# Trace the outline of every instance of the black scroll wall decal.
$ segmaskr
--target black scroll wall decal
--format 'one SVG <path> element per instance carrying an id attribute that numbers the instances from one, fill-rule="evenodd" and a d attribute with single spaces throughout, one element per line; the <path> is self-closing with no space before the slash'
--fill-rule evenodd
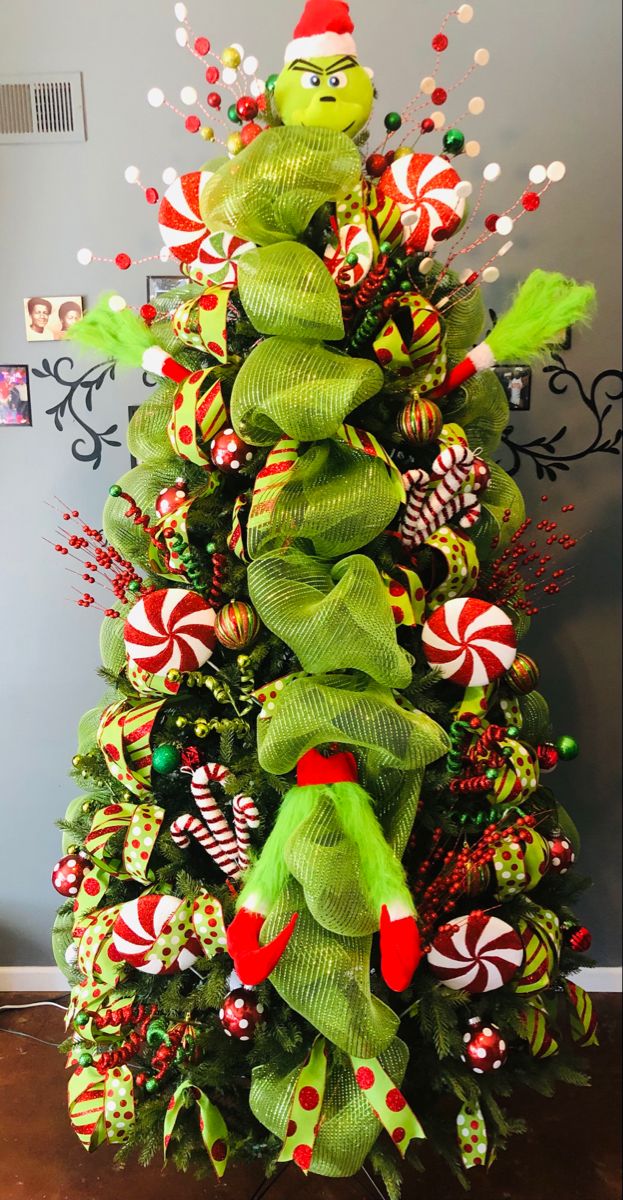
<path id="1" fill-rule="evenodd" d="M 112 360 L 102 362 L 90 367 L 81 374 L 72 374 L 75 370 L 74 359 L 64 355 L 52 364 L 48 358 L 43 359 L 40 368 L 33 368 L 32 373 L 39 378 L 52 380 L 64 390 L 60 400 L 45 412 L 53 418 L 55 427 L 62 434 L 72 418 L 79 426 L 80 432 L 71 445 L 72 456 L 79 462 L 91 464 L 94 470 L 100 468 L 104 447 L 120 447 L 123 443 L 114 436 L 120 431 L 117 422 L 102 430 L 97 429 L 93 413 L 95 396 L 107 382 L 115 382 L 116 363 Z M 156 382 L 143 372 L 143 384 L 150 388 L 156 386 Z"/>

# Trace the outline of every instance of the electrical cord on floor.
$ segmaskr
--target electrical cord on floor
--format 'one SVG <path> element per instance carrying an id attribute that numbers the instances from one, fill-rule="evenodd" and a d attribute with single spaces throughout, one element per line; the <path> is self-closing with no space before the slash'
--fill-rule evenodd
<path id="1" fill-rule="evenodd" d="M 22 1004 L 0 1005 L 0 1012 L 23 1010 L 38 1007 L 44 1007 L 48 1006 L 57 1008 L 67 1012 L 67 1006 L 55 1001 L 41 1001 Z M 0 1033 L 5 1033 L 37 1042 L 57 1049 L 61 1043 L 55 1043 L 24 1032 L 6 1028 L 0 1025 Z"/>

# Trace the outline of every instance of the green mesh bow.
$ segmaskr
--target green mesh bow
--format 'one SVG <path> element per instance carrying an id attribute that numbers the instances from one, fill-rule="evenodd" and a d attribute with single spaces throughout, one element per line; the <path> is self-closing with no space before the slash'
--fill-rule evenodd
<path id="1" fill-rule="evenodd" d="M 335 284 L 322 260 L 310 249 L 304 245 L 285 242 L 251 251 L 241 257 L 238 269 L 238 287 L 245 312 L 258 332 L 265 334 L 278 334 L 292 338 L 327 340 L 340 340 L 345 335 L 339 295 Z"/>
<path id="2" fill-rule="evenodd" d="M 208 180 L 200 199 L 201 214 L 208 228 L 233 232 L 260 245 L 300 238 L 315 213 L 322 205 L 335 199 L 339 193 L 351 191 L 360 179 L 361 162 L 358 150 L 347 136 L 326 129 L 293 128 L 268 129 L 233 160 L 222 167 Z"/>
<path id="3" fill-rule="evenodd" d="M 387 593 L 375 564 L 363 555 L 352 555 L 333 566 L 296 550 L 266 555 L 250 564 L 248 571 L 249 594 L 263 622 L 292 649 L 306 671 L 317 673 L 344 668 L 357 668 L 389 687 L 404 687 L 410 682 L 411 670 L 409 656 L 398 646 L 395 625 Z"/>
<path id="4" fill-rule="evenodd" d="M 264 342 L 252 351 L 236 378 L 231 401 L 231 418 L 239 435 L 252 444 L 270 445 L 278 440 L 282 433 L 302 441 L 314 441 L 331 436 L 349 413 L 378 392 L 383 385 L 383 373 L 377 365 L 367 360 L 354 358 L 330 350 L 318 343 L 289 340 L 284 337 L 274 337 Z"/>

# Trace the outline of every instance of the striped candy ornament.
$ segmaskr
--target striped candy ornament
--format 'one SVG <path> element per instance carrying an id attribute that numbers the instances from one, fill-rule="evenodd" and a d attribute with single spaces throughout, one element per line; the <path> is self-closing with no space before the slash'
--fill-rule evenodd
<path id="1" fill-rule="evenodd" d="M 191 263 L 197 258 L 201 245 L 210 234 L 200 213 L 200 198 L 203 188 L 213 173 L 209 171 L 196 171 L 177 177 L 164 194 L 159 211 L 159 229 L 164 243 L 174 257 L 183 263 Z"/>
<path id="2" fill-rule="evenodd" d="M 171 822 L 170 833 L 173 840 L 181 849 L 188 849 L 191 837 L 212 857 L 218 867 L 226 874 L 233 877 L 238 875 L 238 863 L 229 857 L 227 853 L 212 836 L 206 825 L 197 817 L 185 813 Z"/>
<path id="3" fill-rule="evenodd" d="M 359 224 L 351 223 L 339 228 L 339 241 L 336 246 L 328 245 L 324 255 L 324 262 L 333 278 L 340 277 L 340 281 L 345 283 L 352 287 L 358 286 L 368 274 L 372 265 L 373 257 L 373 249 L 369 233 L 366 227 Z M 352 253 L 357 255 L 357 264 L 351 265 L 346 263 L 346 257 Z"/>
<path id="4" fill-rule="evenodd" d="M 112 945 L 117 961 L 122 960 L 141 972 L 151 974 L 169 974 L 187 969 L 202 952 L 200 944 L 193 931 L 189 930 L 185 903 L 177 897 L 146 893 L 122 906 L 112 928 Z M 173 936 L 179 938 L 175 953 L 165 962 L 153 955 L 154 946 L 161 934 L 172 933 L 176 915 L 180 907 L 184 907 L 184 918 L 180 923 L 178 934 Z"/>
<path id="5" fill-rule="evenodd" d="M 202 284 L 208 282 L 218 285 L 222 288 L 230 290 L 237 286 L 238 274 L 238 261 L 242 255 L 256 248 L 255 244 L 234 234 L 221 231 L 210 231 L 206 229 L 206 235 L 202 241 L 196 257 L 187 268 L 189 276 L 196 282 Z"/>
<path id="6" fill-rule="evenodd" d="M 437 933 L 427 957 L 429 968 L 451 990 L 465 990 L 472 994 L 481 994 L 504 986 L 513 977 L 523 961 L 524 951 L 521 937 L 510 925 L 496 917 L 474 912 L 462 917 Z"/>
<path id="7" fill-rule="evenodd" d="M 383 174 L 376 190 L 383 196 L 395 202 L 400 208 L 405 229 L 405 242 L 409 252 L 433 250 L 437 243 L 452 236 L 461 222 L 465 208 L 465 198 L 456 192 L 461 179 L 445 158 L 428 154 L 415 153 L 396 159 Z"/>
<path id="8" fill-rule="evenodd" d="M 370 182 L 368 186 L 368 214 L 373 221 L 379 243 L 388 242 L 393 250 L 402 243 L 404 235 L 404 228 L 402 224 L 402 211 L 399 205 L 388 196 L 381 195 L 380 188 Z"/>
<path id="9" fill-rule="evenodd" d="M 169 588 L 151 593 L 141 599 L 132 609 L 125 623 L 124 634 L 126 653 L 139 667 L 164 676 L 171 669 L 187 672 L 198 669 L 211 657 L 216 641 L 214 630 L 215 610 L 195 592 Z"/>
<path id="10" fill-rule="evenodd" d="M 516 655 L 516 640 L 512 622 L 499 607 L 472 597 L 451 599 L 434 611 L 423 627 L 422 646 L 429 665 L 439 671 L 444 678 L 465 687 L 486 685 L 507 671 Z"/>
<path id="11" fill-rule="evenodd" d="M 545 933 L 538 927 L 529 923 L 521 918 L 517 927 L 522 939 L 525 952 L 525 956 L 523 964 L 513 983 L 514 990 L 519 994 L 531 994 L 545 989 L 550 986 L 554 969 L 556 965 L 556 957 L 551 943 Z"/>
<path id="12" fill-rule="evenodd" d="M 540 672 L 538 666 L 534 660 L 525 653 L 519 652 L 505 677 L 505 681 L 513 692 L 522 695 L 528 694 L 534 690 L 539 682 Z"/>
<path id="13" fill-rule="evenodd" d="M 408 402 L 399 414 L 397 420 L 397 430 L 404 439 L 414 445 L 424 445 L 437 439 L 443 425 L 443 416 L 438 406 L 431 401 L 419 398 L 414 398 Z"/>
<path id="14" fill-rule="evenodd" d="M 222 847 L 225 853 L 235 862 L 237 853 L 236 841 L 222 812 L 218 806 L 212 792 L 212 783 L 223 785 L 231 774 L 227 768 L 217 763 L 209 763 L 198 768 L 192 773 L 191 786 L 191 793 L 196 804 L 213 837 Z"/>
<path id="15" fill-rule="evenodd" d="M 249 853 L 250 841 L 249 830 L 259 826 L 259 814 L 256 806 L 251 798 L 240 793 L 234 797 L 233 804 L 234 822 L 238 852 L 238 866 L 241 873 L 247 870 L 250 864 Z"/>
<path id="16" fill-rule="evenodd" d="M 237 651 L 241 650 L 252 645 L 259 633 L 261 623 L 257 614 L 251 605 L 243 601 L 233 600 L 220 609 L 216 616 L 215 631 L 216 637 L 220 644 L 228 650 Z"/>

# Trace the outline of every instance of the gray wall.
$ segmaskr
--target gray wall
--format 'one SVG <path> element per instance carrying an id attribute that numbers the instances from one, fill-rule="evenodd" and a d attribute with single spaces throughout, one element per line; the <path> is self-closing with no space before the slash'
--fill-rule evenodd
<path id="1" fill-rule="evenodd" d="M 187 81 L 201 85 L 201 72 L 175 44 L 172 5 L 162 0 L 106 0 L 105 4 L 70 5 L 66 0 L 23 0 L 6 8 L 1 49 L 2 71 L 83 70 L 89 138 L 85 145 L 1 147 L 2 307 L 0 361 L 38 364 L 48 350 L 56 358 L 59 346 L 25 344 L 20 300 L 30 294 L 83 294 L 90 301 L 112 284 L 133 304 L 144 301 L 145 266 L 122 276 L 112 267 L 79 268 L 74 251 L 83 244 L 104 255 L 126 249 L 137 256 L 159 250 L 154 210 L 122 178 L 128 163 L 140 165 L 145 182 L 158 184 L 163 166 L 192 169 L 202 160 L 203 144 L 187 135 L 173 114 L 148 108 L 143 99 L 150 85 L 161 84 L 173 100 Z M 0 963 L 41 964 L 52 961 L 47 938 L 56 900 L 48 879 L 60 842 L 53 824 L 75 792 L 67 774 L 80 713 L 98 700 L 98 617 L 69 603 L 71 583 L 81 586 L 42 539 L 54 536 L 54 515 L 45 503 L 57 495 L 97 524 L 108 486 L 128 465 L 126 449 L 106 449 L 98 472 L 71 457 L 75 425 L 57 433 L 46 410 L 62 398 L 57 384 L 32 377 L 33 429 L 0 429 L 0 452 L 4 525 L 2 606 L 3 670 L 1 783 L 4 795 L 0 915 Z M 493 59 L 461 95 L 485 94 L 486 114 L 464 126 L 484 144 L 481 160 L 461 166 L 474 181 L 486 160 L 499 160 L 505 172 L 492 198 L 515 199 L 532 163 L 561 158 L 569 165 L 567 180 L 547 195 L 539 214 L 522 221 L 500 283 L 490 290 L 490 303 L 499 310 L 514 282 L 537 264 L 597 281 L 601 310 L 593 331 L 578 336 L 566 360 L 588 388 L 598 372 L 619 365 L 618 164 L 612 129 L 618 127 L 618 0 L 589 5 L 576 0 L 476 0 L 476 20 L 465 28 L 451 21 L 443 81 L 458 75 L 477 46 L 489 46 Z M 583 865 L 597 880 L 581 911 L 593 930 L 600 963 L 618 964 L 618 826 L 620 807 L 618 728 L 617 458 L 596 455 L 581 460 L 561 482 L 546 486 L 556 505 L 576 503 L 575 525 L 585 533 L 575 553 L 575 583 L 535 622 L 529 648 L 538 658 L 558 729 L 578 732 L 584 753 L 574 765 L 561 766 L 553 782 L 584 832 Z M 433 64 L 429 41 L 445 8 L 438 2 L 353 0 L 361 58 L 376 67 L 380 114 L 403 105 Z M 264 74 L 279 68 L 280 54 L 299 10 L 294 0 L 203 5 L 194 0 L 196 24 L 219 47 L 238 39 L 259 56 Z M 591 420 L 572 387 L 566 397 L 551 396 L 542 377 L 536 384 L 532 411 L 514 421 L 522 441 L 569 424 L 568 448 L 578 452 L 592 436 Z M 95 397 L 96 427 L 126 424 L 128 405 L 139 403 L 145 394 L 138 376 L 129 374 Z M 528 463 L 519 474 L 519 483 L 535 502 L 543 491 Z M 607 425 L 613 433 L 620 414 L 617 403 Z"/>

